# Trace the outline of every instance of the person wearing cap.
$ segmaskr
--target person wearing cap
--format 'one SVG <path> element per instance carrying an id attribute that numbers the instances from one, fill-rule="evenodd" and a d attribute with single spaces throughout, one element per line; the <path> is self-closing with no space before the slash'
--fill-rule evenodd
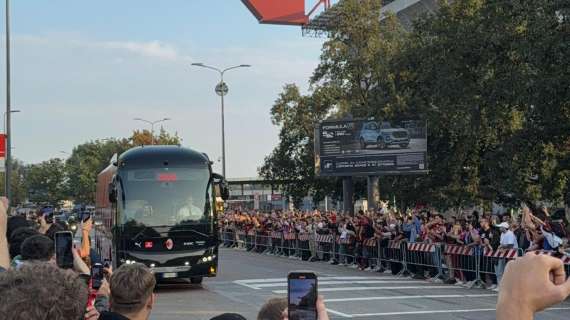
<path id="1" fill-rule="evenodd" d="M 499 250 L 518 249 L 518 245 L 516 237 L 513 232 L 509 229 L 509 225 L 507 222 L 503 222 L 495 226 L 501 230 Z M 492 290 L 499 292 L 501 281 L 505 268 L 507 262 L 506 258 L 499 258 L 495 267 L 495 273 L 497 277 L 497 282 L 498 286 Z"/>

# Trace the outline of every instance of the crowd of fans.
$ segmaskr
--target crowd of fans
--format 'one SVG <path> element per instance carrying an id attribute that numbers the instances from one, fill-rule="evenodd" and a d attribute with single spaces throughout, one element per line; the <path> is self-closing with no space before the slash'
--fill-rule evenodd
<path id="1" fill-rule="evenodd" d="M 95 290 L 91 276 L 91 266 L 101 263 L 100 258 L 90 247 L 91 218 L 82 223 L 80 244 L 73 248 L 73 269 L 62 269 L 56 264 L 55 239 L 58 232 L 68 231 L 69 225 L 53 221 L 51 211 L 40 209 L 36 215 L 18 215 L 8 218 L 6 209 L 8 205 L 5 199 L 0 203 L 0 319 L 5 320 L 98 320 L 145 320 L 149 318 L 156 301 L 155 293 L 156 279 L 151 270 L 142 264 L 124 264 L 114 271 L 106 264 L 104 270 L 105 276 L 99 287 Z M 287 302 L 282 299 L 270 299 L 260 310 L 258 320 L 276 320 L 287 319 Z M 212 318 L 212 320 L 246 320 L 242 315 L 227 313 Z M 319 320 L 329 320 L 321 297 L 318 303 Z"/>
<path id="2" fill-rule="evenodd" d="M 59 268 L 54 261 L 54 239 L 58 231 L 64 231 L 66 227 L 51 221 L 40 211 L 35 222 L 20 216 L 7 218 L 7 199 L 0 201 L 0 319 L 11 320 L 36 319 L 75 320 L 118 319 L 147 320 L 156 304 L 155 290 L 156 276 L 145 266 L 139 263 L 122 265 L 114 272 L 110 266 L 105 266 L 105 277 L 98 289 L 94 289 L 89 267 L 100 262 L 96 254 L 90 248 L 89 234 L 91 227 L 90 219 L 84 222 L 81 229 L 81 242 L 73 251 L 73 269 Z M 446 220 L 439 215 L 423 211 L 404 218 L 392 212 L 361 213 L 354 218 L 332 212 L 251 214 L 237 212 L 226 215 L 223 224 L 225 228 L 253 228 L 257 230 L 303 233 L 337 234 L 340 238 L 349 237 L 360 239 L 379 237 L 412 241 L 454 241 L 469 244 L 469 237 L 488 246 L 496 245 L 498 233 L 491 234 L 489 220 L 496 224 L 492 217 L 480 216 L 480 227 L 476 226 L 477 218 Z M 543 255 L 533 255 L 518 259 L 507 265 L 498 302 L 497 319 L 532 319 L 534 313 L 564 300 L 570 293 L 570 282 L 566 282 L 566 277 L 561 260 Z M 527 239 L 529 248 L 546 248 L 562 250 L 567 246 L 565 237 L 562 233 L 566 221 L 547 214 L 541 218 L 526 211 L 519 220 L 525 231 L 524 237 L 517 237 L 515 231 L 510 237 L 517 241 Z M 260 309 L 258 320 L 276 320 L 287 319 L 287 299 L 271 299 Z M 317 304 L 318 320 L 329 320 L 323 298 L 319 297 Z M 241 320 L 246 319 L 237 314 L 223 314 L 212 319 L 219 320 Z M 512 228 L 503 224 L 517 221 L 504 219 L 502 226 L 503 236 Z M 517 278 L 518 274 L 532 274 L 532 277 Z"/>
<path id="3" fill-rule="evenodd" d="M 373 243 L 379 247 L 387 247 L 389 241 L 404 241 L 408 243 L 426 243 L 438 245 L 457 245 L 480 248 L 480 252 L 514 249 L 520 249 L 520 253 L 543 250 L 548 251 L 555 255 L 564 255 L 568 249 L 568 223 L 564 209 L 556 209 L 551 213 L 544 207 L 531 209 L 524 207 L 519 214 L 513 215 L 508 214 L 498 215 L 473 211 L 459 215 L 450 215 L 446 217 L 434 210 L 423 208 L 401 212 L 390 208 L 383 202 L 380 209 L 357 213 L 353 216 L 333 211 L 322 212 L 318 210 L 302 212 L 298 211 L 278 211 L 266 212 L 234 210 L 226 213 L 220 222 L 224 235 L 224 245 L 229 246 L 236 246 L 237 233 L 248 234 L 254 233 L 259 237 L 269 237 L 276 232 L 289 235 L 294 234 L 296 239 L 301 239 L 303 235 L 310 235 L 309 245 L 306 251 L 298 250 L 292 253 L 286 248 L 265 245 L 261 246 L 261 251 L 271 254 L 296 254 L 308 261 L 329 260 L 333 264 L 347 265 L 363 270 L 385 272 L 388 265 L 375 263 L 374 252 L 367 244 Z M 469 268 L 465 265 L 470 261 L 454 259 L 443 255 L 438 249 L 430 259 L 436 270 L 415 269 L 415 278 L 435 276 L 434 281 L 469 286 L 474 282 L 474 272 L 460 272 Z M 508 260 L 497 259 L 489 266 L 484 266 L 486 287 L 496 291 Z M 327 247 L 323 250 L 317 240 L 317 235 L 331 235 L 336 241 L 336 248 Z M 250 239 L 247 250 L 260 250 Z M 449 267 L 446 271 L 447 275 L 443 277 L 441 267 L 445 265 Z"/>

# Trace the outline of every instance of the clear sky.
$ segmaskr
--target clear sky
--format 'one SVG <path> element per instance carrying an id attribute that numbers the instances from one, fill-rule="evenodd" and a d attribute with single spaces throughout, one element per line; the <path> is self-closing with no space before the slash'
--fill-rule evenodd
<path id="1" fill-rule="evenodd" d="M 135 116 L 148 119 L 174 118 L 163 126 L 170 132 L 177 132 L 183 139 L 183 145 L 205 152 L 215 161 L 221 156 L 220 116 L 219 97 L 212 91 L 219 77 L 210 70 L 188 67 L 193 61 L 224 67 L 240 64 L 252 64 L 253 68 L 230 71 L 226 78 L 230 91 L 226 99 L 227 167 L 229 177 L 255 176 L 264 158 L 277 143 L 277 129 L 270 122 L 269 110 L 285 83 L 296 83 L 306 91 L 308 87 L 308 79 L 318 62 L 322 39 L 302 38 L 300 27 L 260 25 L 239 0 L 107 0 L 89 1 L 67 0 L 12 0 L 12 50 L 13 108 L 23 112 L 13 115 L 13 155 L 27 163 L 39 162 L 52 157 L 66 157 L 60 151 L 70 152 L 75 145 L 94 139 L 129 136 L 133 129 L 144 128 L 143 124 L 132 120 Z M 2 22 L 2 43 L 0 55 L 0 107 L 4 108 L 5 94 L 4 31 Z"/>

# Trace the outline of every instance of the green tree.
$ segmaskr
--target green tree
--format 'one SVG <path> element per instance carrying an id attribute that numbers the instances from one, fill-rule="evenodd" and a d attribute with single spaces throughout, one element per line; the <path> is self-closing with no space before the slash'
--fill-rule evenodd
<path id="1" fill-rule="evenodd" d="M 32 202 L 42 203 L 57 204 L 66 198 L 65 193 L 65 169 L 63 159 L 55 158 L 36 164 L 30 165 L 27 177 L 29 192 L 29 197 Z"/>
<path id="2" fill-rule="evenodd" d="M 151 136 L 150 131 L 145 130 L 141 131 L 136 130 L 129 138 L 97 140 L 88 142 L 75 147 L 71 155 L 66 162 L 67 192 L 71 198 L 80 203 L 93 203 L 95 198 L 97 175 L 108 166 L 110 160 L 114 154 L 120 154 L 133 147 L 150 144 L 151 142 Z M 155 144 L 160 145 L 181 145 L 181 138 L 176 134 L 172 135 L 161 128 L 159 134 L 154 137 Z"/>
<path id="3" fill-rule="evenodd" d="M 266 157 L 263 165 L 259 170 L 260 175 L 269 180 L 277 181 L 283 184 L 286 194 L 292 197 L 297 207 L 305 195 L 312 194 L 315 200 L 321 200 L 333 186 L 331 180 L 317 179 L 314 174 L 314 134 L 315 124 L 324 119 L 332 105 L 331 96 L 324 90 L 317 91 L 309 96 L 301 94 L 297 86 L 291 84 L 285 86 L 282 92 L 272 108 L 271 113 L 273 124 L 280 127 L 280 142 L 270 155 Z"/>
<path id="4" fill-rule="evenodd" d="M 84 203 L 88 204 L 93 203 L 95 196 L 97 175 L 108 165 L 110 160 L 114 154 L 119 154 L 128 149 L 131 145 L 128 139 L 115 140 L 113 139 L 108 139 L 103 141 L 99 140 L 88 142 L 75 147 L 71 155 L 66 162 L 67 188 L 67 192 L 71 198 L 80 203 Z"/>
<path id="5" fill-rule="evenodd" d="M 135 130 L 130 138 L 131 145 L 133 146 L 150 145 L 154 142 L 155 145 L 181 145 L 182 140 L 176 132 L 173 136 L 170 134 L 161 127 L 159 133 L 154 135 L 154 141 L 152 137 L 151 131 L 147 130 Z"/>
<path id="6" fill-rule="evenodd" d="M 298 196 L 316 192 L 318 179 L 313 176 L 312 142 L 313 134 L 310 122 L 314 121 L 314 100 L 326 92 L 328 106 L 316 118 L 351 116 L 384 119 L 422 119 L 428 122 L 428 157 L 431 174 L 424 176 L 394 176 L 381 178 L 381 189 L 396 195 L 405 206 L 422 202 L 445 208 L 495 201 L 511 205 L 521 201 L 549 200 L 570 202 L 570 83 L 569 8 L 565 0 L 524 1 L 474 0 L 443 2 L 438 13 L 420 18 L 411 33 L 403 32 L 395 17 L 389 15 L 380 20 L 380 2 L 371 0 L 345 0 L 338 7 L 337 18 L 322 49 L 321 60 L 311 79 L 312 91 L 308 96 L 301 95 L 291 86 L 286 87 L 272 110 L 273 122 L 281 128 L 279 145 L 267 159 L 260 172 L 265 176 L 292 181 L 289 192 Z"/>
<path id="7" fill-rule="evenodd" d="M 429 143 L 431 174 L 419 183 L 420 188 L 427 191 L 428 199 L 444 206 L 452 206 L 468 202 L 486 201 L 515 202 L 519 200 L 532 201 L 540 199 L 560 200 L 567 186 L 568 174 L 560 166 L 565 156 L 564 145 L 568 140 L 568 76 L 568 57 L 570 53 L 567 45 L 568 24 L 558 18 L 562 3 L 558 1 L 490 1 L 466 0 L 443 5 L 438 14 L 418 21 L 399 62 L 395 67 L 400 92 L 405 92 L 406 104 L 411 105 L 430 122 Z"/>
<path id="8" fill-rule="evenodd" d="M 329 37 L 323 46 L 320 63 L 316 69 L 311 79 L 312 86 L 320 86 L 327 87 L 329 91 L 334 90 L 337 94 L 336 106 L 339 115 L 349 114 L 358 118 L 373 116 L 381 118 L 394 115 L 394 108 L 400 106 L 395 90 L 394 77 L 390 69 L 394 58 L 398 56 L 405 42 L 404 30 L 394 15 L 387 15 L 381 22 L 381 1 L 373 0 L 345 0 L 339 4 L 339 9 L 336 16 L 335 23 L 329 30 Z"/>
<path id="9" fill-rule="evenodd" d="M 10 201 L 12 206 L 16 206 L 25 202 L 28 198 L 27 180 L 26 178 L 28 170 L 27 166 L 24 165 L 24 163 L 17 159 L 13 159 L 11 163 L 12 165 L 11 188 L 11 197 Z M 4 173 L 0 173 L 0 181 L 3 181 L 0 184 L 0 194 L 5 194 L 5 188 L 4 181 L 5 177 Z"/>

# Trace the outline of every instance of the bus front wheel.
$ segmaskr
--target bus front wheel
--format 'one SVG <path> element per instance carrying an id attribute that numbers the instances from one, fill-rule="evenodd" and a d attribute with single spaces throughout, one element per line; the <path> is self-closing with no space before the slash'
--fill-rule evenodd
<path id="1" fill-rule="evenodd" d="M 198 285 L 202 283 L 203 279 L 202 277 L 194 277 L 190 278 L 190 280 L 191 284 L 198 284 Z"/>

